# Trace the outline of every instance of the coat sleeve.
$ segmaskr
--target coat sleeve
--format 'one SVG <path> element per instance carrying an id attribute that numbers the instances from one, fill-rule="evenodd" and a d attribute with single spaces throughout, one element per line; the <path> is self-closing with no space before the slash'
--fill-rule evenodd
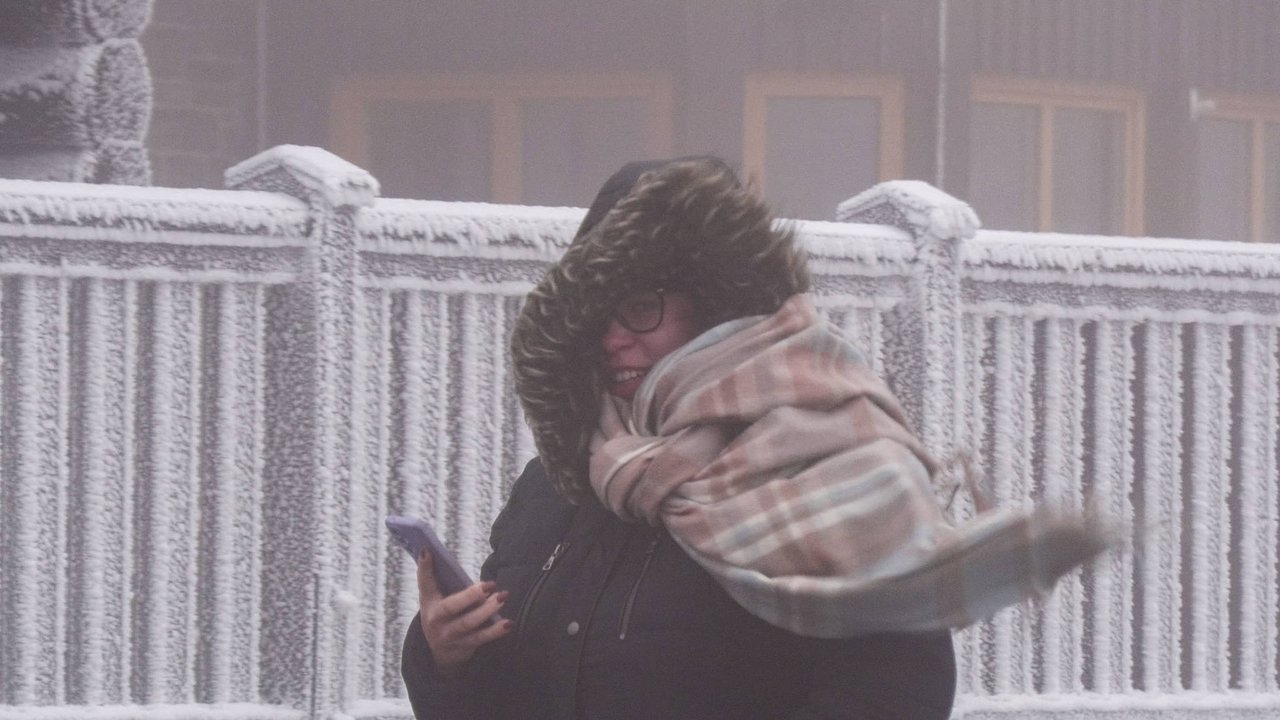
<path id="1" fill-rule="evenodd" d="M 445 677 L 436 666 L 422 630 L 420 614 L 416 614 L 410 623 L 402 646 L 401 672 L 415 717 L 419 720 L 457 720 L 494 717 L 496 710 L 492 705 L 502 682 L 501 673 L 492 671 L 492 663 L 470 661 L 456 677 Z M 509 499 L 491 528 L 490 543 L 494 551 L 485 562 L 481 572 L 482 579 L 491 579 L 496 565 L 502 560 L 498 557 L 503 537 L 512 532 L 513 526 L 526 520 L 529 498 L 536 495 L 547 481 L 540 462 L 535 459 L 529 463 L 513 487 Z"/>
<path id="2" fill-rule="evenodd" d="M 468 674 L 465 670 L 459 678 L 446 678 L 436 667 L 421 627 L 420 615 L 415 615 L 409 626 L 402 649 L 401 670 L 413 712 L 417 720 L 458 720 L 491 717 L 493 713 L 482 705 L 493 694 L 483 691 L 484 678 Z"/>
<path id="3" fill-rule="evenodd" d="M 789 720 L 945 720 L 950 717 L 955 695 L 956 669 L 952 640 L 949 630 L 919 634 L 887 633 L 836 641 L 825 640 L 813 641 L 815 658 L 810 684 L 802 705 L 789 716 Z"/>

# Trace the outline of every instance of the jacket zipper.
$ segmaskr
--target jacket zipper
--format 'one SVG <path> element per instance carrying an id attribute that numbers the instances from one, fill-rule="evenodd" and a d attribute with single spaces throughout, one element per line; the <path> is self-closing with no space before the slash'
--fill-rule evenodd
<path id="1" fill-rule="evenodd" d="M 636 597 L 652 561 L 659 539 L 653 539 L 645 552 L 645 557 L 639 574 L 626 600 L 619 626 L 619 640 L 625 640 L 628 631 L 630 618 Z"/>
<path id="2" fill-rule="evenodd" d="M 557 544 L 543 566 L 533 585 L 524 599 L 517 617 L 517 639 L 522 638 L 525 632 L 527 617 L 536 598 L 554 565 L 557 560 L 570 544 L 566 541 Z"/>

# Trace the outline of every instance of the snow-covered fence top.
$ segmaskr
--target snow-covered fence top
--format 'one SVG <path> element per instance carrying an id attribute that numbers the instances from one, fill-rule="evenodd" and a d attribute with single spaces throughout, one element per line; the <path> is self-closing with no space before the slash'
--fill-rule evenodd
<path id="1" fill-rule="evenodd" d="M 1118 317 L 1122 314 L 1135 319 L 1180 319 L 1187 321 L 1275 323 L 1275 298 L 1280 289 L 1280 245 L 1149 238 L 1125 238 L 987 231 L 965 245 L 962 254 L 966 284 L 974 290 L 967 300 L 970 305 L 985 303 L 992 307 L 1005 298 L 1022 306 L 1045 305 L 1035 313 L 1048 316 L 1062 313 L 1054 308 L 1071 308 L 1074 315 L 1085 317 Z"/>
<path id="2" fill-rule="evenodd" d="M 0 717 L 407 717 L 397 666 L 400 637 L 416 603 L 411 563 L 388 543 L 380 521 L 392 512 L 429 516 L 472 569 L 485 553 L 487 529 L 508 486 L 533 449 L 512 392 L 506 340 L 524 294 L 567 243 L 583 210 L 377 199 L 377 182 L 365 172 L 312 148 L 272 149 L 227 172 L 232 190 L 182 190 L 0 181 L 0 608 Z M 1132 546 L 1070 579 L 1037 607 L 1016 608 L 956 635 L 962 687 L 957 716 L 1272 717 L 1280 710 L 1277 649 L 1277 484 L 1280 252 L 1270 245 L 979 232 L 969 208 L 921 183 L 887 183 L 841 205 L 841 222 L 798 224 L 816 273 L 819 306 L 860 344 L 902 397 L 924 438 L 940 456 L 965 447 L 979 452 L 989 488 L 1000 502 L 1096 503 L 1131 527 Z"/>
<path id="3" fill-rule="evenodd" d="M 0 237 L 6 245 L 0 268 L 7 275 L 57 276 L 149 280 L 292 282 L 299 273 L 299 259 L 306 249 L 310 216 L 306 204 L 296 198 L 264 192 L 112 186 L 15 180 L 6 180 L 0 198 Z"/>

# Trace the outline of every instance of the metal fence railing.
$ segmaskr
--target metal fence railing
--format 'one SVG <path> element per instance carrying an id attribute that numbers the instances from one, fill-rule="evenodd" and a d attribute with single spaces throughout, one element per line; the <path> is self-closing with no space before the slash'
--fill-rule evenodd
<path id="1" fill-rule="evenodd" d="M 568 242 L 582 210 L 380 199 L 371 176 L 321 151 L 287 146 L 268 151 L 228 171 L 229 190 L 183 190 L 0 180 L 0 607 L 0 718 L 164 716 L 209 718 L 406 717 L 398 668 L 400 639 L 417 603 L 410 565 L 387 540 L 380 521 L 390 511 L 430 516 L 473 570 L 485 556 L 488 527 L 518 470 L 534 452 L 511 387 L 507 338 L 524 294 Z M 1280 435 L 1280 248 L 1246 244 L 968 231 L 951 219 L 964 205 L 926 186 L 891 182 L 841 205 L 842 222 L 797 224 L 812 257 L 819 307 L 860 345 L 894 387 L 934 452 L 973 448 L 999 502 L 1093 503 L 1127 524 L 1131 544 L 1065 581 L 1045 601 L 1008 610 L 956 635 L 962 682 L 956 717 L 1112 716 L 1159 711 L 1162 717 L 1270 717 L 1280 710 L 1277 439 Z"/>

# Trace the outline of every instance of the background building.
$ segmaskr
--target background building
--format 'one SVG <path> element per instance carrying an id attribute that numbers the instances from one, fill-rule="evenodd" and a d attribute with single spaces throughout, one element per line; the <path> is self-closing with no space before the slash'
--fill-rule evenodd
<path id="1" fill-rule="evenodd" d="M 323 146 L 373 172 L 388 196 L 580 206 L 617 163 L 638 156 L 715 152 L 740 165 L 789 216 L 827 219 L 838 201 L 881 179 L 922 178 L 973 202 L 989 228 L 1276 241 L 1280 231 L 1280 5 L 1252 0 L 670 0 L 586 4 L 564 0 L 512 3 L 505 0 L 381 0 L 370 4 L 329 0 L 157 0 L 143 40 L 156 86 L 150 144 L 155 184 L 220 186 L 222 169 L 264 147 L 288 142 Z"/>

